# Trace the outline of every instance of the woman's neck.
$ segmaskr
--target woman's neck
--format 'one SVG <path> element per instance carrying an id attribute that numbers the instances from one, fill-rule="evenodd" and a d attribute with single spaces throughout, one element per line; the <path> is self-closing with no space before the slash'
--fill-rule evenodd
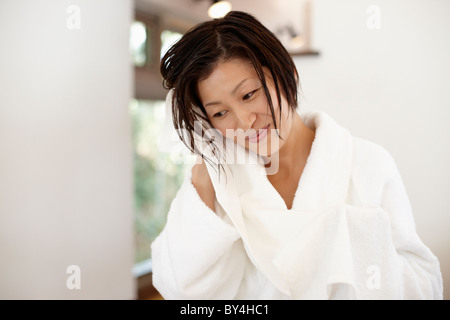
<path id="1" fill-rule="evenodd" d="M 301 169 L 302 170 L 310 153 L 311 147 L 315 137 L 315 131 L 307 127 L 303 122 L 297 112 L 293 112 L 292 115 L 291 129 L 288 137 L 283 137 L 285 142 L 276 155 L 271 155 L 271 166 L 274 165 L 273 161 L 278 161 L 278 172 L 275 174 L 281 177 L 289 176 L 292 172 L 297 172 Z"/>

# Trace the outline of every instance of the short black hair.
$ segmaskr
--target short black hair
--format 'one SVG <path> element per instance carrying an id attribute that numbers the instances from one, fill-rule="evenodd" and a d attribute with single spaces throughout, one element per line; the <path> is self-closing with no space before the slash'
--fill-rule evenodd
<path id="1" fill-rule="evenodd" d="M 255 70 L 261 82 L 271 112 L 275 127 L 277 123 L 271 98 L 263 69 L 264 66 L 269 70 L 276 90 L 280 114 L 281 116 L 281 94 L 285 97 L 289 107 L 292 111 L 298 107 L 297 94 L 299 86 L 298 72 L 291 56 L 282 44 L 272 32 L 262 25 L 260 21 L 248 13 L 237 11 L 231 11 L 225 17 L 200 23 L 191 29 L 167 51 L 161 61 L 160 70 L 163 77 L 163 85 L 165 89 L 173 90 L 172 105 L 173 124 L 178 131 L 180 138 L 194 153 L 202 155 L 196 147 L 194 141 L 194 123 L 201 119 L 205 121 L 212 127 L 198 94 L 198 82 L 207 78 L 219 62 L 237 58 L 250 62 Z M 194 107 L 198 110 L 201 112 L 195 112 Z"/>

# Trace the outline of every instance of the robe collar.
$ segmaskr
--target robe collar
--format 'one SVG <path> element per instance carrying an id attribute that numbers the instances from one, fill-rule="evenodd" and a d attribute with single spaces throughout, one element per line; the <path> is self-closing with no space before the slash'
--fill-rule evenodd
<path id="1" fill-rule="evenodd" d="M 302 173 L 294 199 L 293 208 L 300 211 L 322 210 L 328 207 L 334 206 L 344 202 L 347 195 L 353 163 L 353 155 L 352 136 L 346 129 L 336 123 L 332 118 L 322 111 L 307 111 L 299 114 L 306 126 L 315 131 L 315 137 L 306 164 Z M 213 169 L 208 165 L 208 169 L 214 186 L 225 192 L 221 193 L 216 188 L 216 195 L 223 201 L 238 190 L 242 183 L 236 175 L 236 165 L 241 167 L 245 164 L 224 164 L 222 174 L 219 174 L 217 168 Z M 241 146 L 237 146 L 237 158 L 246 159 L 247 169 L 260 174 L 264 169 L 256 157 L 246 151 Z"/>
<path id="2" fill-rule="evenodd" d="M 307 127 L 315 130 L 315 136 L 307 162 L 301 176 L 294 200 L 294 206 L 299 210 L 320 210 L 337 205 L 345 201 L 347 196 L 351 173 L 353 165 L 353 155 L 352 138 L 350 134 L 346 129 L 339 125 L 330 117 L 326 113 L 319 111 L 312 111 L 299 114 Z"/>

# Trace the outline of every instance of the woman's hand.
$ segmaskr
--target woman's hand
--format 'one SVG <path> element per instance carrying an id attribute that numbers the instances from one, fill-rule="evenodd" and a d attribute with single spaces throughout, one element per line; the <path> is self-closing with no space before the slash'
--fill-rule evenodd
<path id="1" fill-rule="evenodd" d="M 197 163 L 193 166 L 192 171 L 192 183 L 196 189 L 200 197 L 205 204 L 213 211 L 215 211 L 215 191 L 207 169 L 206 164 L 201 157 L 201 163 Z"/>

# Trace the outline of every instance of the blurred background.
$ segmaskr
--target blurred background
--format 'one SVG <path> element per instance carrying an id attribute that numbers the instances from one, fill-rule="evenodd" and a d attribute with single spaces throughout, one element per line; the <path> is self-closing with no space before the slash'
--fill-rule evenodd
<path id="1" fill-rule="evenodd" d="M 227 3 L 203 0 L 0 0 L 0 299 L 160 299 L 151 284 L 150 244 L 163 227 L 170 204 L 190 164 L 189 157 L 162 151 L 158 144 L 163 128 L 168 123 L 164 101 L 167 92 L 162 88 L 159 67 L 161 55 L 190 28 L 220 12 L 220 7 L 252 13 L 277 35 L 292 55 L 299 71 L 301 83 L 300 110 L 324 110 L 355 135 L 370 140 L 385 147 L 395 158 L 411 201 L 419 235 L 440 260 L 444 281 L 444 298 L 449 299 L 450 273 L 450 119 L 450 2 L 446 0 L 231 0 Z"/>

